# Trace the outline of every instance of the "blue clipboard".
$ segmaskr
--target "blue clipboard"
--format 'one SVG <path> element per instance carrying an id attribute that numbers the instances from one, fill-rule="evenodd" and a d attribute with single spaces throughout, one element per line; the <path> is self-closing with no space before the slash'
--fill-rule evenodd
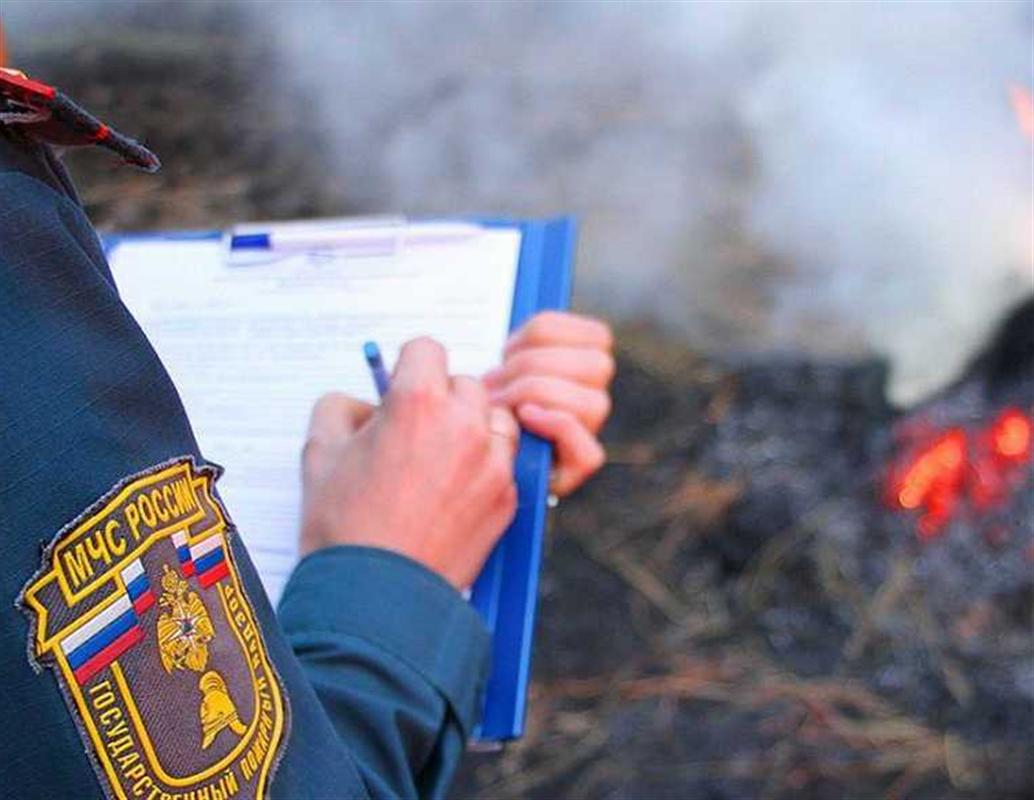
<path id="1" fill-rule="evenodd" d="M 472 589 L 471 602 L 484 621 L 492 637 L 492 663 L 486 686 L 482 720 L 473 733 L 473 740 L 484 743 L 502 742 L 520 737 L 524 731 L 540 567 L 545 529 L 552 451 L 549 442 L 525 432 L 521 436 L 515 467 L 519 506 L 514 519 L 489 558 Z M 540 310 L 568 308 L 571 296 L 577 223 L 570 216 L 539 220 L 519 220 L 475 217 L 466 219 L 491 228 L 517 228 L 522 234 L 510 329 L 515 330 Z M 186 231 L 105 236 L 104 249 L 108 254 L 122 242 L 159 239 L 171 241 L 211 240 L 221 238 L 221 231 Z"/>
<path id="2" fill-rule="evenodd" d="M 547 441 L 525 432 L 521 437 L 516 463 L 518 504 L 517 515 L 491 555 L 474 585 L 471 602 L 485 621 L 493 639 L 491 670 L 486 685 L 484 710 L 481 722 L 474 732 L 475 741 L 496 742 L 519 738 L 524 729 L 539 578 L 553 450 Z M 564 217 L 538 221 L 479 220 L 486 226 L 520 228 L 522 240 L 510 329 L 514 330 L 540 310 L 567 308 L 570 303 L 576 230 L 574 218 Z"/>

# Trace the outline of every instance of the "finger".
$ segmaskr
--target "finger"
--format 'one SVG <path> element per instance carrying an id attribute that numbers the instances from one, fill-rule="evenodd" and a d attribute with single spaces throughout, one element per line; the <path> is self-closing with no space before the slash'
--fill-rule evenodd
<path id="1" fill-rule="evenodd" d="M 478 419 L 489 420 L 489 403 L 487 390 L 481 381 L 469 376 L 455 376 L 450 379 L 452 394 L 460 403 L 466 412 Z"/>
<path id="2" fill-rule="evenodd" d="M 447 393 L 449 386 L 446 351 L 440 343 L 428 337 L 421 337 L 405 343 L 402 348 L 393 374 L 391 394 L 401 395 L 415 393 L 443 396 Z"/>
<path id="3" fill-rule="evenodd" d="M 482 491 L 488 491 L 488 496 L 502 500 L 507 496 L 516 492 L 514 473 L 514 464 L 520 436 L 520 428 L 515 417 L 506 407 L 492 407 L 490 414 L 488 444 L 488 456 L 475 480 L 479 484 Z"/>
<path id="4" fill-rule="evenodd" d="M 600 320 L 568 312 L 546 311 L 538 314 L 514 333 L 507 342 L 503 352 L 508 354 L 525 347 L 556 346 L 565 346 L 591 348 L 610 350 L 613 346 L 613 335 L 609 327 Z"/>
<path id="5" fill-rule="evenodd" d="M 520 429 L 515 417 L 506 408 L 493 408 L 491 414 L 489 444 L 489 459 L 485 469 L 483 479 L 496 488 L 495 492 L 502 495 L 515 489 L 514 468 L 520 433 Z"/>
<path id="6" fill-rule="evenodd" d="M 547 409 L 534 404 L 526 404 L 519 407 L 517 413 L 521 424 L 530 431 L 553 442 L 556 450 L 556 463 L 551 482 L 552 491 L 561 497 L 569 494 L 581 485 L 605 463 L 605 450 L 596 438 L 572 414 L 563 411 Z"/>
<path id="7" fill-rule="evenodd" d="M 610 412 L 611 402 L 607 391 L 586 387 L 562 378 L 535 375 L 519 377 L 490 395 L 493 403 L 507 405 L 512 408 L 529 403 L 550 409 L 568 412 L 577 418 L 587 428 L 594 433 L 600 429 Z"/>
<path id="8" fill-rule="evenodd" d="M 493 438 L 498 438 L 507 445 L 510 452 L 509 457 L 511 461 L 518 450 L 520 430 L 517 420 L 506 407 L 492 406 L 489 412 L 489 432 Z"/>
<path id="9" fill-rule="evenodd" d="M 490 389 L 497 389 L 523 375 L 542 375 L 562 378 L 594 388 L 607 388 L 615 374 L 615 362 L 613 356 L 606 350 L 590 348 L 562 347 L 530 347 L 516 350 L 506 356 L 503 364 L 485 375 L 483 379 Z"/>

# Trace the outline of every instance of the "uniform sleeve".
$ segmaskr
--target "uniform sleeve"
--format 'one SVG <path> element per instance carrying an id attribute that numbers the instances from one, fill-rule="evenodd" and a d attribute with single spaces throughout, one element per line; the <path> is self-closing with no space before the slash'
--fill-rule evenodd
<path id="1" fill-rule="evenodd" d="M 387 551 L 362 547 L 337 547 L 311 554 L 295 569 L 278 608 L 282 626 L 306 673 L 343 739 L 353 743 L 368 787 L 374 797 L 443 797 L 477 713 L 487 663 L 488 635 L 475 612 L 446 581 L 411 560 Z"/>
<path id="2" fill-rule="evenodd" d="M 0 583 L 7 611 L 0 611 L 0 667 L 10 693 L 0 712 L 0 725 L 10 729 L 26 718 L 34 721 L 17 739 L 0 742 L 6 782 L 25 796 L 99 796 L 96 776 L 54 678 L 32 671 L 25 650 L 26 623 L 11 602 L 39 562 L 41 547 L 72 519 L 125 476 L 184 454 L 202 460 L 178 395 L 145 337 L 119 300 L 99 244 L 80 208 L 55 187 L 19 171 L 0 171 L 0 448 L 6 455 L 0 464 Z M 240 537 L 234 534 L 231 545 L 287 703 L 288 731 L 275 765 L 267 796 L 275 799 L 443 796 L 478 704 L 487 653 L 487 635 L 474 613 L 446 583 L 414 563 L 385 552 L 359 548 L 339 548 L 309 556 L 290 579 L 280 610 L 283 628 L 266 598 Z"/>

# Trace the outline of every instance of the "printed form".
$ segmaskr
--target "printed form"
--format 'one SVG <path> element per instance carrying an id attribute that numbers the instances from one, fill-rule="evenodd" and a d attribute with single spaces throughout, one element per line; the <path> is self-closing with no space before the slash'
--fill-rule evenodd
<path id="1" fill-rule="evenodd" d="M 448 349 L 450 373 L 478 376 L 498 364 L 509 328 L 521 241 L 516 229 L 428 223 L 344 230 L 340 247 L 327 246 L 325 228 L 320 249 L 260 253 L 242 263 L 229 262 L 226 243 L 215 240 L 126 240 L 116 247 L 109 258 L 122 298 L 147 335 L 179 391 L 204 457 L 226 468 L 217 487 L 275 606 L 298 556 L 297 543 L 300 508 L 300 453 L 314 400 L 328 391 L 339 391 L 376 403 L 376 392 L 361 349 L 366 340 L 378 341 L 389 369 L 406 339 L 429 334 Z"/>

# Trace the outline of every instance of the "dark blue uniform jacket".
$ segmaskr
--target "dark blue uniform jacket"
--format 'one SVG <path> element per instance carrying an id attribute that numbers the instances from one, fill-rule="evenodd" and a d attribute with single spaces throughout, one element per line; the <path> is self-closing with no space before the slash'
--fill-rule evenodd
<path id="1" fill-rule="evenodd" d="M 29 622 L 15 602 L 56 534 L 124 478 L 180 456 L 218 460 L 219 454 L 200 453 L 178 396 L 158 358 L 120 299 L 99 243 L 62 168 L 47 149 L 8 138 L 0 126 L 0 630 L 0 797 L 43 798 L 120 796 L 105 781 L 52 670 L 34 671 L 27 648 Z M 476 615 L 443 580 L 406 558 L 369 548 L 337 547 L 309 556 L 295 570 L 276 614 L 267 601 L 240 537 L 233 535 L 229 544 L 285 697 L 285 731 L 263 796 L 280 798 L 442 797 L 476 715 L 487 661 L 488 637 Z M 168 797 L 143 782 L 140 796 Z M 193 731 L 165 730 L 165 736 L 196 736 Z M 230 792 L 235 784 L 223 784 L 208 797 Z"/>

